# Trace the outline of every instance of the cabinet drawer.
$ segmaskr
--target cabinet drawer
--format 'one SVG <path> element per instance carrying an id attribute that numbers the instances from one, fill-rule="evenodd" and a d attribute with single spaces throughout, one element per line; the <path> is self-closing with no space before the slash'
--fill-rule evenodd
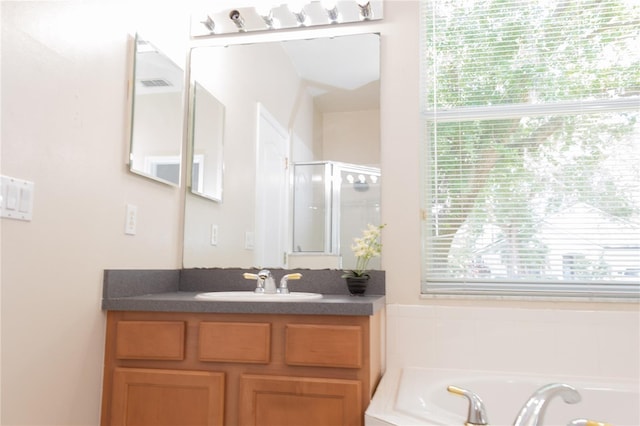
<path id="1" fill-rule="evenodd" d="M 271 328 L 271 323 L 243 323 L 221 322 L 201 322 L 199 328 L 199 357 L 200 361 L 219 362 L 230 362 L 247 363 L 268 364 L 270 360 Z"/>
<path id="2" fill-rule="evenodd" d="M 361 368 L 362 364 L 363 343 L 361 326 L 320 325 L 288 324 L 286 328 L 286 363 L 290 365 L 331 367 Z"/>
<path id="3" fill-rule="evenodd" d="M 121 359 L 177 360 L 184 360 L 185 323 L 181 321 L 119 321 L 117 325 L 116 340 L 116 358 Z"/>

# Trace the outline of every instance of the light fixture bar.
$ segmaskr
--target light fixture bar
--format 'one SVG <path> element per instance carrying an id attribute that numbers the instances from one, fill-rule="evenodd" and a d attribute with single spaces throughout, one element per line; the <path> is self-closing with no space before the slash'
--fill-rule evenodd
<path id="1" fill-rule="evenodd" d="M 275 5 L 275 0 L 260 0 L 255 6 L 236 9 L 225 9 L 213 12 L 209 11 L 198 12 L 191 15 L 191 38 L 206 37 L 227 34 L 261 31 L 271 31 L 283 29 L 305 28 L 352 23 L 363 21 L 378 20 L 383 18 L 382 4 L 383 0 L 291 0 Z"/>

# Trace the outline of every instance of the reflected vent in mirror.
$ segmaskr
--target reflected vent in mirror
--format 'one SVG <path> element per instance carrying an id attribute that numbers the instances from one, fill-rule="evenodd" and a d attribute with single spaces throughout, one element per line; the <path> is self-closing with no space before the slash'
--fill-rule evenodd
<path id="1" fill-rule="evenodd" d="M 140 83 L 145 87 L 150 87 L 148 88 L 157 87 L 168 87 L 173 85 L 168 81 L 164 79 L 149 79 L 147 80 L 141 80 Z"/>

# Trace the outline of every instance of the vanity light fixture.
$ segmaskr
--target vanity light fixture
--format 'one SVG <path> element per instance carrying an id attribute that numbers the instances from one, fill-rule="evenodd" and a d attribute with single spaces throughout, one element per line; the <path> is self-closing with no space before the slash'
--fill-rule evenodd
<path id="1" fill-rule="evenodd" d="M 275 0 L 253 0 L 254 6 L 235 9 L 224 9 L 213 12 L 209 10 L 197 12 L 191 15 L 191 38 L 206 37 L 211 37 L 223 34 L 243 33 L 258 31 L 271 31 L 283 29 L 306 28 L 379 20 L 383 18 L 383 0 L 293 0 L 275 5 Z"/>
<path id="2" fill-rule="evenodd" d="M 322 6 L 326 11 L 330 22 L 333 23 L 337 23 L 339 20 L 339 12 L 337 6 L 337 1 L 335 0 L 321 0 L 321 4 Z"/>
<path id="3" fill-rule="evenodd" d="M 233 10 L 229 13 L 229 17 L 234 23 L 240 32 L 244 32 L 246 31 L 244 23 L 244 20 L 242 16 L 238 10 Z"/>
<path id="4" fill-rule="evenodd" d="M 368 20 L 372 19 L 373 15 L 370 2 L 369 0 L 356 0 L 357 3 L 360 10 L 360 15 L 363 20 Z"/>

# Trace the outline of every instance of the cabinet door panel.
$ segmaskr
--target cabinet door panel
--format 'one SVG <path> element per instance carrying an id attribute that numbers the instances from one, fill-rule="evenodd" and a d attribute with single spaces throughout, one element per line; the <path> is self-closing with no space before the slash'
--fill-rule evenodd
<path id="1" fill-rule="evenodd" d="M 359 381 L 349 380 L 275 376 L 249 375 L 242 375 L 240 383 L 240 401 L 239 416 L 240 424 L 244 426 L 349 426 L 362 425 L 362 414 L 360 394 L 361 386 Z"/>
<path id="2" fill-rule="evenodd" d="M 112 395 L 112 406 L 111 425 L 148 426 L 223 425 L 224 403 L 224 373 L 194 371 L 115 368 Z"/>

